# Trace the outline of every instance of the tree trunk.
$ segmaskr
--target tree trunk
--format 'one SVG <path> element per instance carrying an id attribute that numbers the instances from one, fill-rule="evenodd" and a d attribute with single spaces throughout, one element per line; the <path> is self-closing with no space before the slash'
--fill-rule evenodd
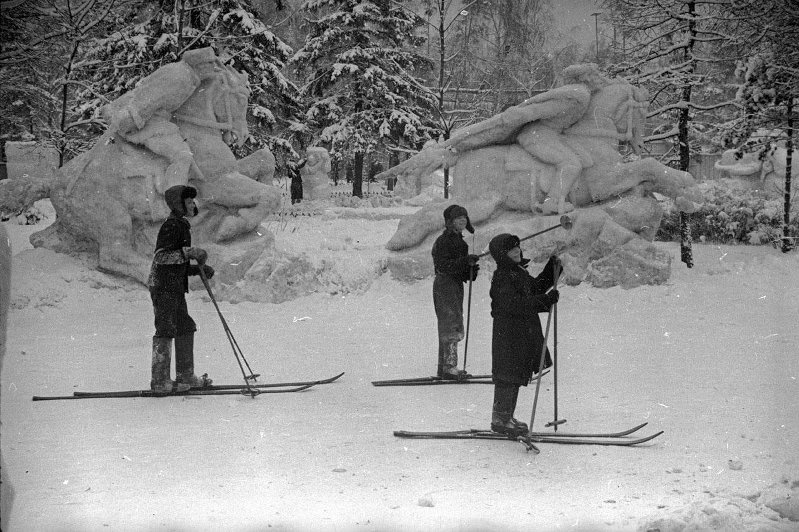
<path id="1" fill-rule="evenodd" d="M 789 94 L 787 101 L 787 125 L 786 129 L 787 139 L 786 146 L 787 150 L 786 161 L 786 169 L 784 187 L 784 207 L 783 236 L 781 249 L 784 254 L 790 251 L 794 246 L 789 234 L 789 228 L 791 205 L 792 157 L 794 146 L 793 137 L 794 135 L 793 114 L 793 96 Z"/>
<path id="2" fill-rule="evenodd" d="M 65 69 L 64 81 L 62 89 L 61 100 L 61 106 L 60 129 L 62 136 L 57 146 L 59 154 L 59 169 L 64 165 L 64 157 L 67 143 L 66 141 L 67 137 L 66 128 L 67 124 L 68 100 L 69 93 L 68 91 L 70 78 L 72 73 L 72 69 L 77 53 L 79 46 L 79 42 L 75 41 L 73 44 L 72 50 Z"/>
<path id="3" fill-rule="evenodd" d="M 680 160 L 680 169 L 687 172 L 690 165 L 689 125 L 690 119 L 690 109 L 687 104 L 680 112 L 678 127 L 678 136 Z M 692 245 L 692 238 L 688 213 L 680 212 L 681 260 L 689 268 L 693 268 Z M 695 3 L 692 1 L 687 3 L 688 13 L 688 26 L 690 43 L 685 52 L 685 58 L 689 63 L 688 72 L 689 76 L 695 71 L 695 61 L 692 56 L 694 40 L 696 38 Z M 690 76 L 682 90 L 682 99 L 686 104 L 691 101 L 692 86 Z"/>
<path id="4" fill-rule="evenodd" d="M 357 151 L 359 152 L 355 152 L 353 163 L 353 177 L 352 184 L 353 182 L 352 196 L 362 198 L 363 196 L 362 186 L 363 178 L 363 166 L 364 156 L 363 152 Z"/>
<path id="5" fill-rule="evenodd" d="M 176 58 L 180 60 L 180 53 L 183 48 L 184 43 L 183 36 L 184 3 L 184 0 L 178 0 L 175 5 L 175 8 L 177 20 L 176 34 L 177 34 L 176 46 L 177 48 L 175 52 Z"/>

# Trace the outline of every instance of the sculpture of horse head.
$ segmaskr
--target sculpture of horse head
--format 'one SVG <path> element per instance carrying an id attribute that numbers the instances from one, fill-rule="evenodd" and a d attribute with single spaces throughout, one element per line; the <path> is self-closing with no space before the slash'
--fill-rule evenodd
<path id="1" fill-rule="evenodd" d="M 250 137 L 246 119 L 249 98 L 251 94 L 247 73 L 239 73 L 229 66 L 225 66 L 220 76 L 219 85 L 220 89 L 217 93 L 213 106 L 217 118 L 224 127 L 223 135 L 226 141 L 240 146 Z"/>
<path id="2" fill-rule="evenodd" d="M 563 132 L 569 136 L 594 137 L 607 140 L 615 148 L 615 142 L 627 142 L 636 154 L 640 154 L 643 149 L 643 133 L 649 101 L 649 93 L 644 89 L 635 87 L 626 81 L 619 79 L 607 84 L 592 94 L 591 101 L 584 115 L 576 124 Z"/>

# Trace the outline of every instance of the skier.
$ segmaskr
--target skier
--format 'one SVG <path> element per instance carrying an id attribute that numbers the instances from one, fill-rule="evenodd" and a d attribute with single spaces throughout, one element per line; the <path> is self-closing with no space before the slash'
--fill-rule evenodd
<path id="1" fill-rule="evenodd" d="M 552 305 L 558 301 L 559 293 L 553 286 L 556 274 L 561 268 L 560 260 L 554 256 L 550 258 L 540 275 L 533 277 L 525 270 L 530 259 L 525 259 L 520 248 L 520 240 L 517 236 L 505 233 L 496 236 L 489 242 L 489 251 L 498 266 L 492 278 L 490 291 L 493 322 L 492 345 L 492 376 L 495 383 L 491 428 L 494 432 L 516 435 L 528 432 L 528 425 L 513 418 L 520 386 L 528 384 L 533 375 L 539 370 L 544 339 L 538 312 L 548 312 Z M 544 368 L 549 367 L 553 364 L 547 349 Z"/>
<path id="2" fill-rule="evenodd" d="M 464 228 L 474 234 L 474 229 L 470 222 L 467 211 L 463 206 L 451 205 L 444 210 L 445 230 L 436 240 L 432 249 L 432 254 L 435 272 L 433 287 L 433 301 L 438 323 L 439 350 L 438 355 L 438 377 L 449 380 L 456 380 L 468 377 L 465 370 L 457 370 L 458 360 L 457 345 L 464 337 L 463 313 L 464 283 L 476 279 L 479 268 L 477 262 L 480 256 L 468 254 L 468 245 L 463 239 L 462 232 Z"/>
<path id="3" fill-rule="evenodd" d="M 198 388 L 212 384 L 205 374 L 198 378 L 194 373 L 193 346 L 196 324 L 188 313 L 185 295 L 188 291 L 188 275 L 199 275 L 201 267 L 207 278 L 211 278 L 215 271 L 206 263 L 208 253 L 200 248 L 191 246 L 190 222 L 186 219 L 199 213 L 194 199 L 198 193 L 193 186 L 175 185 L 165 191 L 165 200 L 171 211 L 158 232 L 155 252 L 148 283 L 154 310 L 156 331 L 153 337 L 151 390 L 161 393 L 182 392 L 192 388 Z M 175 338 L 176 382 L 170 379 L 171 353 L 171 342 Z M 192 259 L 198 264 L 189 264 Z"/>

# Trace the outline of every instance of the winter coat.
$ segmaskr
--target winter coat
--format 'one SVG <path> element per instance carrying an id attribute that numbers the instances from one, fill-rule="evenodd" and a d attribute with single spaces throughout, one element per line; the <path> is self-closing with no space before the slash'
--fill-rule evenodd
<path id="1" fill-rule="evenodd" d="M 436 275 L 445 275 L 456 281 L 463 283 L 469 280 L 470 269 L 468 261 L 468 246 L 459 232 L 447 227 L 444 231 L 435 241 L 432 250 L 433 263 Z"/>
<path id="2" fill-rule="evenodd" d="M 183 202 L 185 197 L 184 190 L 189 187 L 174 186 L 166 191 L 165 198 L 167 204 L 171 210 L 169 217 L 165 220 L 158 232 L 154 257 L 148 282 L 149 289 L 164 292 L 171 292 L 184 293 L 188 292 L 188 275 L 199 275 L 199 268 L 195 265 L 191 265 L 185 253 L 185 249 L 191 247 L 191 226 L 188 220 L 184 217 Z"/>
<path id="3" fill-rule="evenodd" d="M 524 267 L 529 261 L 524 259 L 521 264 L 516 264 L 503 252 L 497 261 L 497 268 L 493 276 L 490 290 L 491 302 L 491 314 L 493 318 L 492 347 L 492 374 L 495 381 L 521 385 L 527 385 L 531 378 L 539 369 L 544 338 L 538 313 L 550 311 L 551 299 L 544 293 L 552 286 L 554 278 L 554 269 L 552 261 L 547 264 L 541 274 L 536 277 L 531 276 Z M 545 368 L 551 366 L 551 359 L 547 348 Z"/>
<path id="4" fill-rule="evenodd" d="M 464 335 L 463 314 L 464 282 L 469 280 L 468 246 L 460 233 L 448 227 L 436 240 L 432 249 L 434 268 L 436 273 L 433 285 L 433 301 L 438 323 L 439 341 L 445 343 L 462 341 Z"/>

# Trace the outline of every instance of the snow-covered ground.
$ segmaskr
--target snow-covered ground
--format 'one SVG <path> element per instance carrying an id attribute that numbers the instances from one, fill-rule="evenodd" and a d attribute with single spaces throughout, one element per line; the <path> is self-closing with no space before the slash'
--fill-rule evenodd
<path id="1" fill-rule="evenodd" d="M 644 433 L 666 431 L 651 444 L 633 448 L 541 444 L 538 456 L 512 441 L 401 440 L 392 431 L 488 428 L 493 387 L 484 385 L 376 388 L 373 380 L 432 374 L 436 365 L 436 329 L 429 279 L 408 286 L 381 275 L 364 293 L 313 294 L 281 304 L 221 303 L 220 307 L 246 357 L 265 382 L 314 379 L 347 372 L 338 382 L 293 394 L 145 399 L 103 399 L 32 402 L 32 395 L 69 395 L 73 392 L 147 388 L 153 313 L 147 292 L 141 286 L 88 269 L 77 259 L 30 247 L 26 237 L 44 226 L 23 226 L 7 222 L 14 250 L 11 307 L 2 377 L 2 452 L 15 493 L 9 531 L 180 530 L 661 530 L 799 530 L 799 252 L 785 255 L 770 247 L 694 245 L 695 268 L 688 270 L 679 261 L 678 245 L 662 244 L 675 258 L 669 283 L 630 290 L 562 287 L 558 313 L 559 414 L 568 420 L 562 431 L 620 430 L 647 421 Z M 297 248 L 333 253 L 356 264 L 379 257 L 398 220 L 337 217 L 333 225 L 298 216 L 275 233 Z M 222 383 L 238 383 L 242 377 L 213 306 L 201 291 L 189 295 L 190 312 L 198 323 L 196 368 Z M 489 275 L 482 275 L 474 285 L 468 367 L 474 373 L 490 373 Z M 535 429 L 554 417 L 551 373 L 542 384 Z M 517 417 L 530 420 L 534 386 L 521 392 Z"/>

